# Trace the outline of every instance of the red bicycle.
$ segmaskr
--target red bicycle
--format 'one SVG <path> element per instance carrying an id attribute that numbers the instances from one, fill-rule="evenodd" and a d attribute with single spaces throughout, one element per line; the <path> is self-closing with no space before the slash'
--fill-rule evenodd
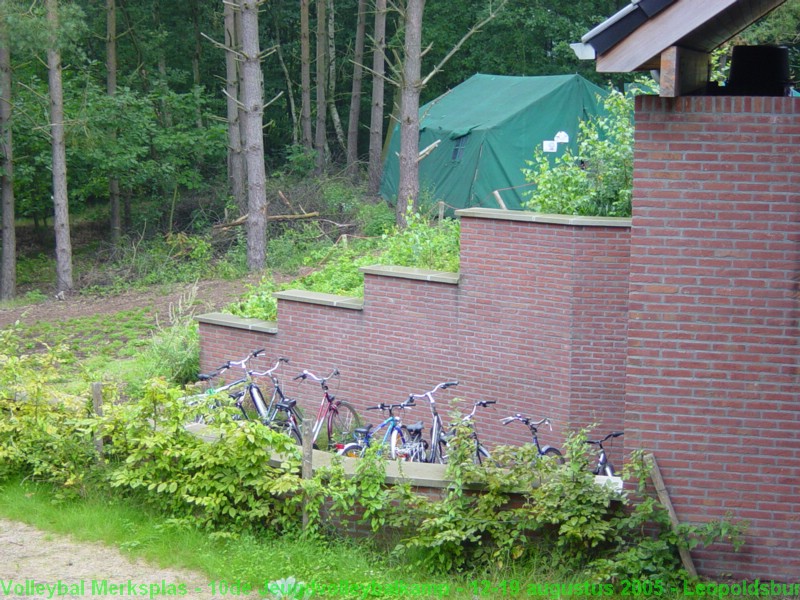
<path id="1" fill-rule="evenodd" d="M 320 377 L 306 370 L 294 378 L 294 380 L 311 380 L 320 384 L 323 394 L 312 430 L 312 442 L 315 447 L 321 447 L 333 451 L 341 450 L 347 443 L 352 441 L 355 429 L 361 426 L 362 420 L 353 406 L 347 402 L 339 400 L 329 392 L 329 380 L 340 375 L 339 370 L 335 368 L 327 377 Z M 320 445 L 320 435 L 325 426 L 325 438 Z"/>

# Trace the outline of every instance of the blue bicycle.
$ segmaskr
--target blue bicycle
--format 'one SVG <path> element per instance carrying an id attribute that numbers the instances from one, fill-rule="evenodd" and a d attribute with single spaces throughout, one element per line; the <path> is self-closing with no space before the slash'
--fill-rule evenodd
<path id="1" fill-rule="evenodd" d="M 368 448 L 375 443 L 375 439 L 381 439 L 381 446 L 389 449 L 389 456 L 393 459 L 398 459 L 410 461 L 425 462 L 425 448 L 423 443 L 411 443 L 410 439 L 416 433 L 418 437 L 423 428 L 422 422 L 411 425 L 403 425 L 400 417 L 394 413 L 398 410 L 403 411 L 416 405 L 408 400 L 399 404 L 388 404 L 382 403 L 376 406 L 367 408 L 366 410 L 379 410 L 389 415 L 377 426 L 369 425 L 357 428 L 353 432 L 356 441 L 346 444 L 338 453 L 343 456 L 352 457 L 362 457 Z M 382 439 L 380 432 L 383 431 Z"/>

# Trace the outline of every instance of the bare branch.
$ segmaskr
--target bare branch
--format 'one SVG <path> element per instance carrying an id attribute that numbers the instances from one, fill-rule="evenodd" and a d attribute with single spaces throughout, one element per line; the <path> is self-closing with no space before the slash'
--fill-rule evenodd
<path id="1" fill-rule="evenodd" d="M 214 46 L 227 52 L 230 52 L 238 56 L 243 58 L 243 55 L 239 52 L 221 42 L 217 41 L 206 34 L 201 32 L 201 36 L 213 44 Z"/>
<path id="2" fill-rule="evenodd" d="M 440 72 L 446 63 L 463 45 L 471 36 L 478 32 L 487 24 L 496 17 L 498 12 L 505 6 L 508 0 L 500 0 L 499 4 L 493 8 L 490 8 L 490 11 L 486 18 L 471 28 L 437 65 L 433 69 L 422 81 L 423 88 L 436 73 Z"/>
<path id="3" fill-rule="evenodd" d="M 281 91 L 273 97 L 270 101 L 263 105 L 262 109 L 265 109 L 271 105 L 283 96 L 284 92 L 285 91 Z"/>
<path id="4" fill-rule="evenodd" d="M 222 91 L 224 95 L 236 103 L 237 106 L 243 110 L 245 109 L 245 108 L 244 104 L 237 99 L 232 96 L 223 88 Z"/>

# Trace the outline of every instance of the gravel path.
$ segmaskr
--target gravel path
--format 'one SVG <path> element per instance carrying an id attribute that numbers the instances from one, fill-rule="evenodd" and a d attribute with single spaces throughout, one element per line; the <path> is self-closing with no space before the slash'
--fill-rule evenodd
<path id="1" fill-rule="evenodd" d="M 212 593 L 212 583 L 204 575 L 188 571 L 161 568 L 140 560 L 130 560 L 114 548 L 95 543 L 77 542 L 68 537 L 43 532 L 24 524 L 0 519 L 0 597 L 16 600 L 72 600 L 92 598 L 117 598 L 126 597 L 197 600 L 228 597 L 232 594 Z M 232 596 L 238 599 L 254 600 L 260 597 L 257 593 Z"/>

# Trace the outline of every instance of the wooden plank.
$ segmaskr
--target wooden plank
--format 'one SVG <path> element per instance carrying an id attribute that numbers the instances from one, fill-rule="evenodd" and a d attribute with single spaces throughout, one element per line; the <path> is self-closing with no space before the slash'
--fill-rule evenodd
<path id="1" fill-rule="evenodd" d="M 94 414 L 98 417 L 103 417 L 103 384 L 98 382 L 91 383 L 91 389 Z M 98 429 L 94 434 L 94 444 L 97 455 L 97 461 L 101 463 L 104 462 L 104 447 L 102 431 Z"/>
<path id="2" fill-rule="evenodd" d="M 694 51 L 676 46 L 671 46 L 661 53 L 660 78 L 660 97 L 676 97 L 692 93 L 704 89 L 708 82 L 710 74 L 710 54 Z"/>
<path id="3" fill-rule="evenodd" d="M 693 0 L 679 0 L 654 17 L 643 24 L 623 40 L 597 59 L 597 72 L 630 72 L 639 70 L 654 57 L 658 57 L 667 48 L 674 45 L 685 36 L 706 23 L 731 6 L 736 4 L 737 0 L 704 0 L 700 2 Z"/>
<path id="4" fill-rule="evenodd" d="M 655 457 L 653 454 L 649 454 L 644 457 L 651 470 L 650 475 L 660 502 L 666 508 L 673 530 L 677 530 L 679 523 L 678 518 L 673 506 Z M 691 554 L 688 548 L 679 547 L 679 551 L 680 557 L 684 568 L 691 577 L 697 577 L 697 572 L 692 559 Z"/>
<path id="5" fill-rule="evenodd" d="M 301 475 L 302 479 L 307 480 L 313 478 L 313 429 L 314 421 L 309 417 L 305 417 L 302 422 L 302 431 L 303 435 L 302 446 L 302 458 Z M 305 498 L 303 502 L 302 519 L 302 525 L 304 531 L 308 528 L 309 518 Z"/>

